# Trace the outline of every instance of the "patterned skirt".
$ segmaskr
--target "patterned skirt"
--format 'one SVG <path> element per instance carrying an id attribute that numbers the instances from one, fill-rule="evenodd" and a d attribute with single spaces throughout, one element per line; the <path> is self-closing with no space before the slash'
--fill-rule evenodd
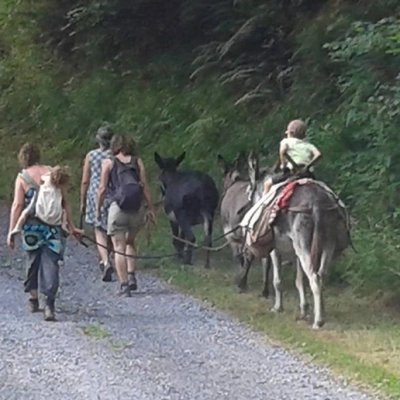
<path id="1" fill-rule="evenodd" d="M 111 202 L 109 198 L 105 198 L 101 212 L 101 219 L 99 222 L 96 218 L 97 198 L 97 194 L 91 191 L 89 191 L 87 198 L 86 204 L 86 208 L 85 221 L 87 224 L 97 228 L 99 228 L 105 231 L 107 230 L 107 226 L 108 212 Z"/>

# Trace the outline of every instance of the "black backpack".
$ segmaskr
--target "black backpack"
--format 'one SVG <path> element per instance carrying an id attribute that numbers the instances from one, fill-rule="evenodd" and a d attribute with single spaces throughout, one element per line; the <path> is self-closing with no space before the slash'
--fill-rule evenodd
<path id="1" fill-rule="evenodd" d="M 140 180 L 140 169 L 136 158 L 132 157 L 132 160 L 126 164 L 122 162 L 115 156 L 113 168 L 111 173 L 112 175 L 111 179 L 114 190 L 114 199 L 121 210 L 130 212 L 139 210 L 143 201 L 143 186 Z"/>

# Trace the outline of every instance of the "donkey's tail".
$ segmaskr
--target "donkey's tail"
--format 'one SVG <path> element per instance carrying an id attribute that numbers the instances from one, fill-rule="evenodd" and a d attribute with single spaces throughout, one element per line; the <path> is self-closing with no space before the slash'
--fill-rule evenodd
<path id="1" fill-rule="evenodd" d="M 313 229 L 311 247 L 311 259 L 312 265 L 314 272 L 318 273 L 320 265 L 323 248 L 323 235 L 322 216 L 322 212 L 319 207 L 314 205 L 312 209 L 312 218 L 314 227 Z"/>

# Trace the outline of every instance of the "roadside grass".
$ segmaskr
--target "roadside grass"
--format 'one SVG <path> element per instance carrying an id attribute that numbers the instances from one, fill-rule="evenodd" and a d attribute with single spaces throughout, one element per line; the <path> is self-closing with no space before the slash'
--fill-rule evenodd
<path id="1" fill-rule="evenodd" d="M 396 398 L 400 398 L 400 321 L 395 299 L 379 295 L 360 295 L 347 285 L 335 282 L 335 276 L 325 289 L 326 325 L 319 331 L 312 331 L 311 322 L 297 321 L 298 298 L 294 283 L 294 269 L 289 267 L 285 268 L 284 277 L 284 312 L 278 315 L 271 312 L 273 297 L 272 281 L 270 285 L 270 298 L 266 299 L 260 296 L 262 288 L 262 273 L 260 263 L 255 264 L 250 273 L 248 291 L 240 294 L 233 283 L 237 268 L 232 262 L 231 252 L 227 249 L 222 252 L 212 254 L 212 269 L 206 270 L 203 266 L 204 253 L 201 249 L 194 252 L 194 266 L 182 266 L 174 259 L 141 262 L 139 267 L 149 273 L 162 279 L 169 284 L 186 293 L 204 301 L 250 325 L 254 330 L 267 335 L 269 339 L 305 356 L 306 360 L 319 362 L 354 383 Z M 139 254 L 168 254 L 173 252 L 165 220 L 161 217 L 150 245 L 146 245 L 142 239 L 139 249 Z M 354 256 L 349 252 L 342 262 L 348 262 Z M 196 229 L 199 244 L 201 242 L 201 231 Z M 312 306 L 312 299 L 308 289 L 308 299 Z"/>
<path id="2" fill-rule="evenodd" d="M 110 337 L 110 333 L 105 329 L 99 325 L 91 324 L 93 325 L 88 325 L 82 328 L 83 333 L 87 336 L 92 338 L 101 340 Z"/>
<path id="3" fill-rule="evenodd" d="M 122 340 L 119 340 L 115 339 L 116 340 L 111 340 L 111 347 L 115 352 L 119 353 L 123 352 L 123 351 L 133 347 L 133 343 Z"/>

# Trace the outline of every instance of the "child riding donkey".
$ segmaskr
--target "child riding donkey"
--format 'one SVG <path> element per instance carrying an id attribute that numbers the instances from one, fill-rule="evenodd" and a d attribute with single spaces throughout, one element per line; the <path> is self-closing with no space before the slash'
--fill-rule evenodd
<path id="1" fill-rule="evenodd" d="M 287 137 L 283 139 L 280 143 L 279 157 L 280 161 L 281 172 L 275 174 L 265 182 L 264 189 L 264 194 L 268 193 L 273 185 L 286 181 L 289 178 L 299 172 L 304 176 L 313 177 L 311 166 L 322 157 L 321 152 L 312 144 L 305 140 L 307 127 L 303 121 L 299 120 L 294 120 L 289 123 L 286 132 Z"/>
<path id="2" fill-rule="evenodd" d="M 273 279 L 275 291 L 275 304 L 272 311 L 282 311 L 281 260 L 292 262 L 296 265 L 296 286 L 299 292 L 300 308 L 300 318 L 306 318 L 308 304 L 306 298 L 303 279 L 304 275 L 308 278 L 314 301 L 314 319 L 313 328 L 318 330 L 324 323 L 324 312 L 322 292 L 324 278 L 332 262 L 339 257 L 351 242 L 350 233 L 350 221 L 347 209 L 338 197 L 325 183 L 315 179 L 310 171 L 312 166 L 322 155 L 314 145 L 305 141 L 306 125 L 301 120 L 294 120 L 287 126 L 287 137 L 280 142 L 280 160 L 283 171 L 273 175 L 269 169 L 260 174 L 259 161 L 256 155 L 250 154 L 248 160 L 250 184 L 248 188 L 249 199 L 253 205 L 240 222 L 245 240 L 245 250 L 250 252 L 257 258 L 265 258 L 271 256 L 273 267 Z M 243 279 L 247 279 L 248 269 Z"/>

